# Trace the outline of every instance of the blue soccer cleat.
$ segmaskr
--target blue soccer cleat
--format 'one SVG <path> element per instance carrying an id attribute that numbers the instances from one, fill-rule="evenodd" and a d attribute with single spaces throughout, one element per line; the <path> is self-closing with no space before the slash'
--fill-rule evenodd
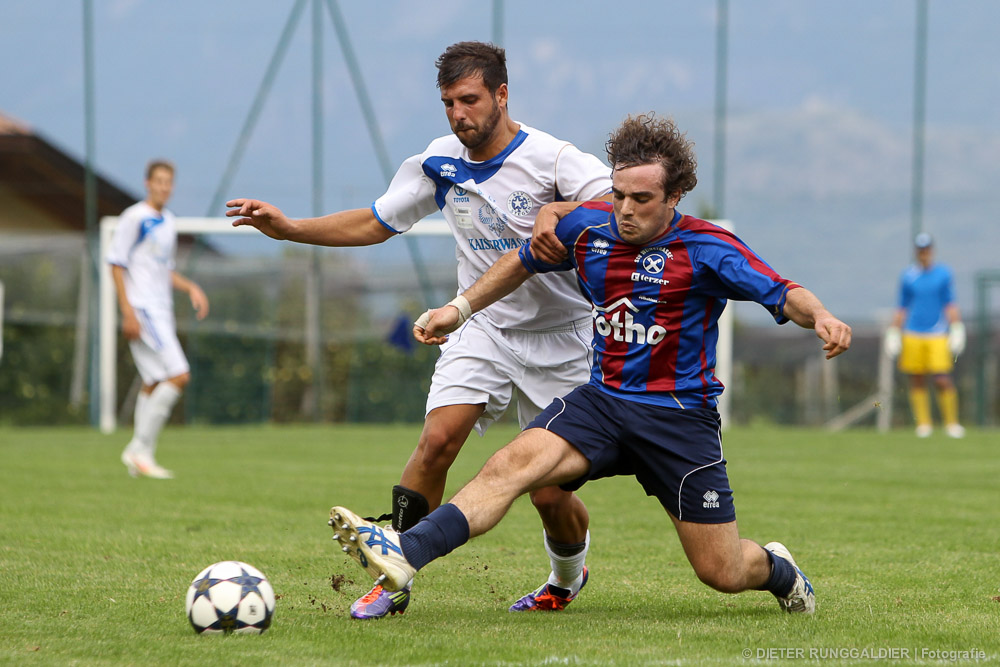
<path id="1" fill-rule="evenodd" d="M 396 592 L 388 592 L 380 585 L 376 585 L 368 593 L 351 604 L 350 614 L 353 618 L 362 620 L 377 619 L 396 614 L 403 614 L 409 604 L 410 596 L 410 588 L 404 588 Z"/>
<path id="2" fill-rule="evenodd" d="M 814 590 L 808 578 L 798 567 L 787 548 L 779 542 L 770 542 L 763 547 L 776 556 L 790 562 L 796 572 L 796 577 L 791 591 L 784 597 L 775 596 L 784 610 L 790 613 L 799 613 L 812 614 L 815 610 L 815 601 Z"/>
<path id="3" fill-rule="evenodd" d="M 587 582 L 589 574 L 588 569 L 584 566 L 582 576 L 582 582 L 579 589 L 575 593 L 568 589 L 557 587 L 547 583 L 533 592 L 521 598 L 508 609 L 512 612 L 531 611 L 561 611 L 571 602 L 575 599 Z"/>

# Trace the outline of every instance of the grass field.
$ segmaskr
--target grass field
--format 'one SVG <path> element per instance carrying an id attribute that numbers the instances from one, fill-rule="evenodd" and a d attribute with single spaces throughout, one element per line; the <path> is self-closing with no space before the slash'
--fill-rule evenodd
<path id="1" fill-rule="evenodd" d="M 80 429 L 7 429 L 0 432 L 0 658 L 4 664 L 296 665 L 331 664 L 370 665 L 648 665 L 861 663 L 894 655 L 903 663 L 946 664 L 1000 660 L 1000 540 L 997 432 L 973 431 L 962 441 L 857 431 L 836 434 L 800 429 L 757 428 L 732 430 L 725 438 L 742 535 L 762 543 L 777 538 L 788 545 L 817 588 L 817 612 L 812 618 L 783 614 L 769 593 L 719 594 L 697 582 L 664 513 L 630 478 L 587 484 L 581 492 L 592 513 L 591 583 L 563 614 L 509 614 L 506 606 L 541 582 L 547 572 L 539 521 L 524 498 L 495 530 L 421 571 L 406 615 L 374 622 L 351 621 L 346 612 L 352 600 L 370 588 L 365 573 L 334 548 L 326 514 L 335 502 L 362 512 L 382 512 L 419 430 L 410 426 L 263 427 L 170 428 L 162 436 L 160 461 L 177 472 L 175 481 L 132 480 L 117 459 L 127 433 L 111 437 Z M 211 562 L 228 559 L 248 561 L 268 574 L 279 597 L 273 627 L 262 636 L 199 637 L 184 617 L 184 596 L 190 579 Z M 451 489 L 468 479 L 492 451 L 515 433 L 509 426 L 470 441 L 452 472 Z"/>

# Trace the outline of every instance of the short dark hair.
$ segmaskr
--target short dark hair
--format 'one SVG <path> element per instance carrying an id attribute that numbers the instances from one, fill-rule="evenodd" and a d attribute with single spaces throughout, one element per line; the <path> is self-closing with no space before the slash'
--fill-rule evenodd
<path id="1" fill-rule="evenodd" d="M 145 176 L 146 180 L 150 180 L 156 169 L 162 168 L 168 170 L 171 174 L 173 176 L 175 172 L 175 167 L 170 161 L 163 159 L 154 159 L 149 162 L 146 168 Z"/>
<path id="2" fill-rule="evenodd" d="M 495 93 L 500 86 L 508 82 L 505 50 L 493 44 L 473 41 L 466 41 L 453 44 L 447 48 L 435 63 L 438 70 L 437 87 L 443 88 L 451 85 L 464 78 L 481 76 L 486 87 L 491 93 Z"/>
<path id="3" fill-rule="evenodd" d="M 697 185 L 697 165 L 692 143 L 678 130 L 672 119 L 660 118 L 650 113 L 636 116 L 628 116 L 621 126 L 611 133 L 606 145 L 609 163 L 613 169 L 659 163 L 664 170 L 663 187 L 666 199 L 674 195 L 682 197 Z"/>

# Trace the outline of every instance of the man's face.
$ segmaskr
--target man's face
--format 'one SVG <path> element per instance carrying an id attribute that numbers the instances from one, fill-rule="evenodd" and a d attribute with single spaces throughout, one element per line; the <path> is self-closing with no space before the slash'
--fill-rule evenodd
<path id="1" fill-rule="evenodd" d="M 916 257 L 920 265 L 926 268 L 931 265 L 933 256 L 933 247 L 926 247 L 916 249 Z"/>
<path id="2" fill-rule="evenodd" d="M 172 193 L 173 185 L 173 172 L 169 169 L 162 167 L 158 167 L 153 170 L 150 176 L 146 181 L 146 187 L 148 194 L 148 200 L 151 205 L 158 210 L 163 208 L 169 200 Z"/>
<path id="3" fill-rule="evenodd" d="M 493 138 L 502 116 L 501 101 L 506 101 L 506 84 L 500 85 L 495 95 L 491 95 L 484 83 L 482 77 L 468 77 L 441 89 L 441 96 L 452 131 L 468 149 L 474 150 L 485 145 Z"/>
<path id="4" fill-rule="evenodd" d="M 667 230 L 674 216 L 674 208 L 677 203 L 677 197 L 665 198 L 662 184 L 663 170 L 661 164 L 648 164 L 632 167 L 616 168 L 613 173 L 613 207 L 620 237 L 627 242 L 634 245 L 642 245 L 662 235 Z"/>

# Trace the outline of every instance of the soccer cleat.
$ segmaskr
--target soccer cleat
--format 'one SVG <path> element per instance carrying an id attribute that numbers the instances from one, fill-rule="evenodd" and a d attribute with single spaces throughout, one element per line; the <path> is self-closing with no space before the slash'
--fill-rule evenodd
<path id="1" fill-rule="evenodd" d="M 557 587 L 547 583 L 533 592 L 526 595 L 513 604 L 508 610 L 512 612 L 531 611 L 561 611 L 571 602 L 575 599 L 587 582 L 589 575 L 588 568 L 583 567 L 582 582 L 579 589 L 575 593 L 568 589 Z"/>
<path id="2" fill-rule="evenodd" d="M 952 438 L 959 439 L 965 437 L 965 429 L 959 423 L 955 423 L 946 425 L 945 429 L 948 436 Z"/>
<path id="3" fill-rule="evenodd" d="M 404 613 L 409 603 L 410 597 L 410 588 L 405 588 L 395 592 L 388 592 L 380 585 L 376 585 L 368 593 L 351 604 L 350 614 L 353 618 L 362 620 L 382 618 L 386 616 Z"/>
<path id="4" fill-rule="evenodd" d="M 126 448 L 121 455 L 121 462 L 126 466 L 128 474 L 132 477 L 135 478 L 140 475 L 138 466 L 133 459 L 133 455 Z"/>
<path id="5" fill-rule="evenodd" d="M 342 550 L 356 560 L 375 580 L 376 586 L 381 585 L 386 591 L 397 592 L 405 588 L 417 571 L 406 559 L 399 544 L 399 535 L 390 527 L 383 528 L 363 519 L 346 508 L 336 506 L 331 509 L 329 525 L 334 529 L 334 539 L 340 543 Z"/>
<path id="6" fill-rule="evenodd" d="M 787 561 L 793 566 L 796 572 L 796 577 L 791 591 L 784 597 L 775 596 L 784 610 L 790 613 L 801 613 L 812 614 L 815 610 L 815 598 L 813 588 L 809 580 L 797 565 L 786 547 L 778 542 L 770 542 L 763 547 L 774 555 Z"/>
<path id="7" fill-rule="evenodd" d="M 126 466 L 129 474 L 133 477 L 143 476 L 155 479 L 174 479 L 173 473 L 159 465 L 154 461 L 142 456 L 131 453 L 126 450 L 121 454 L 121 460 Z"/>
<path id="8" fill-rule="evenodd" d="M 928 438 L 932 434 L 933 430 L 932 425 L 922 424 L 916 427 L 915 433 L 918 438 Z"/>

